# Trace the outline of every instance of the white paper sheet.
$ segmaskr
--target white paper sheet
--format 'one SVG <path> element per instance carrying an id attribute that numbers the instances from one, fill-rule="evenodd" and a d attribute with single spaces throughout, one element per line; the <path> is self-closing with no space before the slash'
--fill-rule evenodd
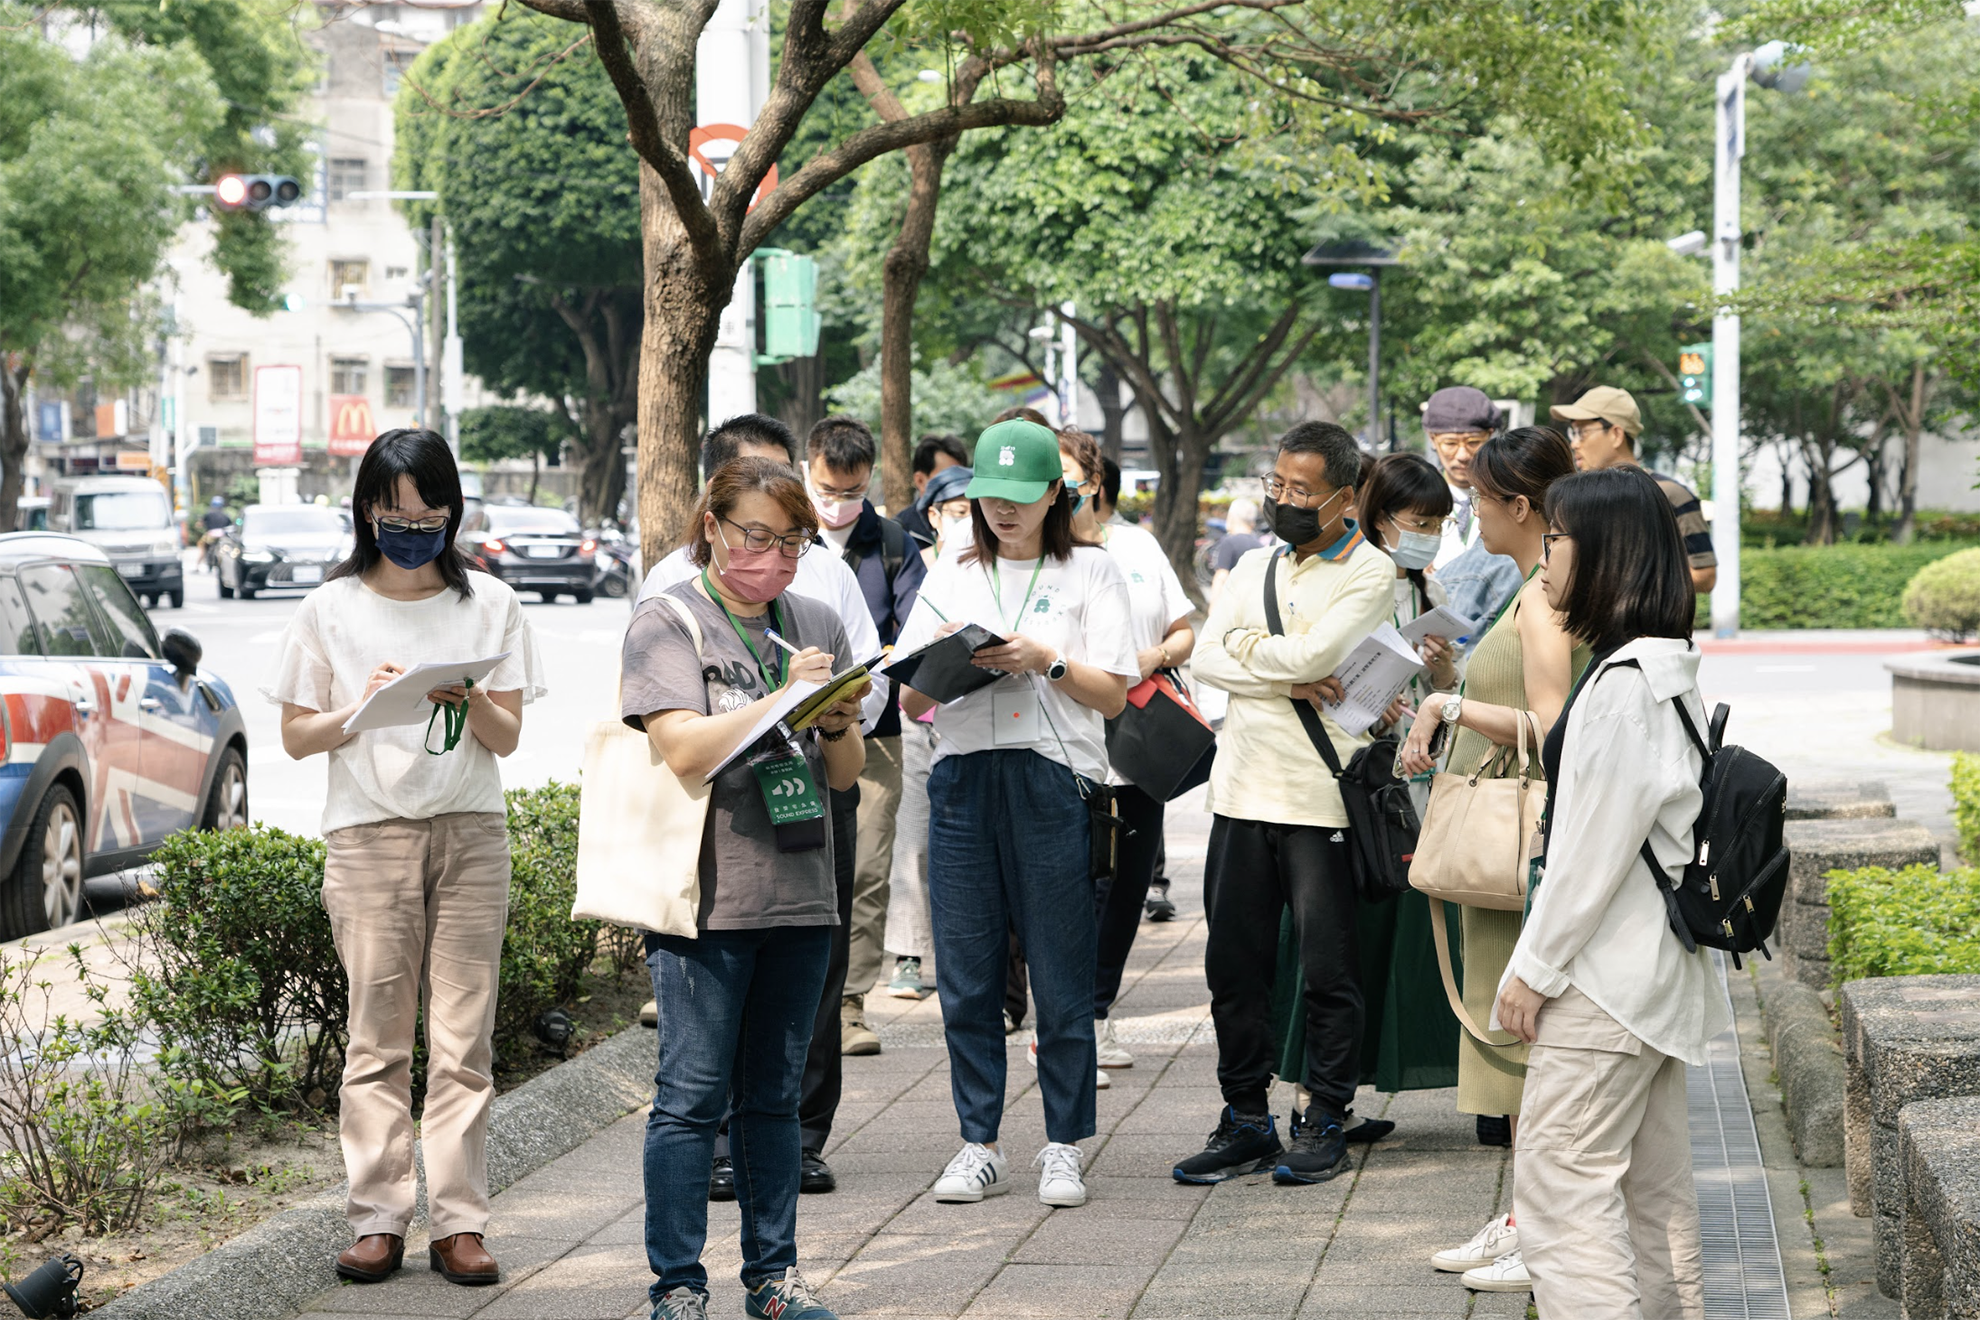
<path id="1" fill-rule="evenodd" d="M 1427 669 L 1407 640 L 1394 625 L 1385 621 L 1350 653 L 1333 675 L 1346 690 L 1342 702 L 1323 702 L 1328 714 L 1345 733 L 1358 736 L 1376 723 L 1410 680 Z"/>
<path id="2" fill-rule="evenodd" d="M 1434 635 L 1452 641 L 1472 636 L 1477 626 L 1477 621 L 1465 618 L 1445 606 L 1439 606 L 1400 627 L 1399 634 L 1413 644 L 1420 644 L 1424 637 Z"/>
<path id="3" fill-rule="evenodd" d="M 853 675 L 867 676 L 881 664 L 884 654 L 862 664 L 850 666 L 840 671 L 826 684 L 797 681 L 780 690 L 763 714 L 723 760 L 705 776 L 704 782 L 711 782 L 739 757 L 747 752 L 780 721 L 788 719 L 812 697 L 830 687 L 842 684 Z"/>
<path id="4" fill-rule="evenodd" d="M 365 700 L 343 726 L 345 733 L 422 723 L 428 720 L 434 705 L 426 695 L 435 688 L 459 685 L 468 680 L 482 682 L 511 653 L 506 652 L 480 660 L 421 663 L 413 667 Z"/>

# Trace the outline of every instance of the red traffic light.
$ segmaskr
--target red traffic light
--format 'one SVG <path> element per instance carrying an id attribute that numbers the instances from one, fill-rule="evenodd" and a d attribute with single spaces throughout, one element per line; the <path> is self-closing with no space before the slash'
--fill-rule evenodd
<path id="1" fill-rule="evenodd" d="M 291 205 L 301 198 L 301 188 L 297 180 L 289 176 L 228 174 L 219 177 L 214 184 L 215 205 L 221 210 L 232 211 L 244 210 L 259 211 L 270 207 Z"/>

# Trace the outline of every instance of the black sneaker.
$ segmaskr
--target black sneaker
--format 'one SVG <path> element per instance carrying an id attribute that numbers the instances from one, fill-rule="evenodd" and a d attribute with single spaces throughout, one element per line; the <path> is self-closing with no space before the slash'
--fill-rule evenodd
<path id="1" fill-rule="evenodd" d="M 713 1160 L 709 1188 L 709 1200 L 713 1202 L 730 1202 L 736 1199 L 735 1175 L 732 1160 L 726 1156 L 716 1156 Z"/>
<path id="2" fill-rule="evenodd" d="M 1271 1114 L 1239 1115 L 1228 1104 L 1221 1114 L 1219 1123 L 1203 1150 L 1177 1164 L 1173 1170 L 1174 1180 L 1187 1184 L 1212 1184 L 1272 1167 L 1284 1149 L 1277 1135 L 1275 1120 Z"/>
<path id="3" fill-rule="evenodd" d="M 1146 918 L 1151 922 L 1165 922 L 1171 920 L 1176 914 L 1176 905 L 1168 897 L 1169 884 L 1165 880 L 1153 883 L 1144 904 Z"/>
<path id="4" fill-rule="evenodd" d="M 1375 1144 L 1385 1139 L 1395 1131 L 1396 1125 L 1393 1121 L 1382 1119 L 1364 1119 L 1347 1124 L 1344 1137 L 1347 1144 Z M 1304 1124 L 1301 1114 L 1296 1111 L 1289 1120 L 1289 1137 L 1296 1142 Z M 1353 1113 L 1351 1109 L 1345 1118 L 1353 1119 Z"/>
<path id="5" fill-rule="evenodd" d="M 836 1178 L 829 1167 L 818 1153 L 804 1150 L 801 1155 L 801 1170 L 800 1193 L 829 1193 L 836 1190 Z"/>
<path id="6" fill-rule="evenodd" d="M 1340 1118 L 1316 1106 L 1310 1106 L 1291 1147 L 1277 1160 L 1273 1173 L 1273 1182 L 1284 1185 L 1306 1185 L 1328 1181 L 1348 1168 L 1346 1139 Z"/>
<path id="7" fill-rule="evenodd" d="M 1508 1147 L 1512 1146 L 1512 1134 L 1510 1122 L 1507 1117 L 1479 1115 L 1476 1119 L 1475 1126 L 1478 1143 L 1485 1146 Z"/>

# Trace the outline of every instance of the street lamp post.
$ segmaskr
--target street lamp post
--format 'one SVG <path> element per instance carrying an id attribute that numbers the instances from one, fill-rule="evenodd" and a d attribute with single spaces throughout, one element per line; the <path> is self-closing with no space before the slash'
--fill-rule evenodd
<path id="1" fill-rule="evenodd" d="M 1302 258 L 1302 264 L 1319 267 L 1366 267 L 1366 271 L 1337 271 L 1329 275 L 1330 287 L 1369 292 L 1369 408 L 1368 439 L 1371 450 L 1380 448 L 1380 275 L 1382 267 L 1400 264 L 1391 249 L 1363 242 L 1342 242 L 1315 247 Z"/>
<path id="2" fill-rule="evenodd" d="M 427 428 L 428 399 L 425 342 L 425 290 L 415 287 L 402 303 L 361 301 L 353 297 L 336 302 L 332 305 L 346 311 L 389 313 L 405 325 L 410 333 L 413 348 L 415 415 L 416 426 Z"/>

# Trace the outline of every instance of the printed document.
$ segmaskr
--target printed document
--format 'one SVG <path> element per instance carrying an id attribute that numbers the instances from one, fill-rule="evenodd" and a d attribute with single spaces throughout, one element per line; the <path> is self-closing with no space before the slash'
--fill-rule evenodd
<path id="1" fill-rule="evenodd" d="M 1445 606 L 1439 606 L 1400 627 L 1399 634 L 1413 644 L 1420 644 L 1425 637 L 1433 635 L 1452 641 L 1472 636 L 1478 625 L 1475 620 L 1468 619 Z"/>
<path id="2" fill-rule="evenodd" d="M 368 730 L 423 723 L 430 719 L 435 704 L 426 696 L 432 689 L 461 685 L 470 680 L 479 684 L 511 653 L 506 652 L 481 660 L 424 663 L 414 666 L 366 699 L 342 727 L 347 734 Z"/>
<path id="3" fill-rule="evenodd" d="M 1345 733 L 1359 735 L 1378 722 L 1408 682 L 1426 669 L 1413 648 L 1393 624 L 1385 621 L 1353 650 L 1332 676 L 1344 686 L 1343 701 L 1323 703 L 1328 714 Z"/>

